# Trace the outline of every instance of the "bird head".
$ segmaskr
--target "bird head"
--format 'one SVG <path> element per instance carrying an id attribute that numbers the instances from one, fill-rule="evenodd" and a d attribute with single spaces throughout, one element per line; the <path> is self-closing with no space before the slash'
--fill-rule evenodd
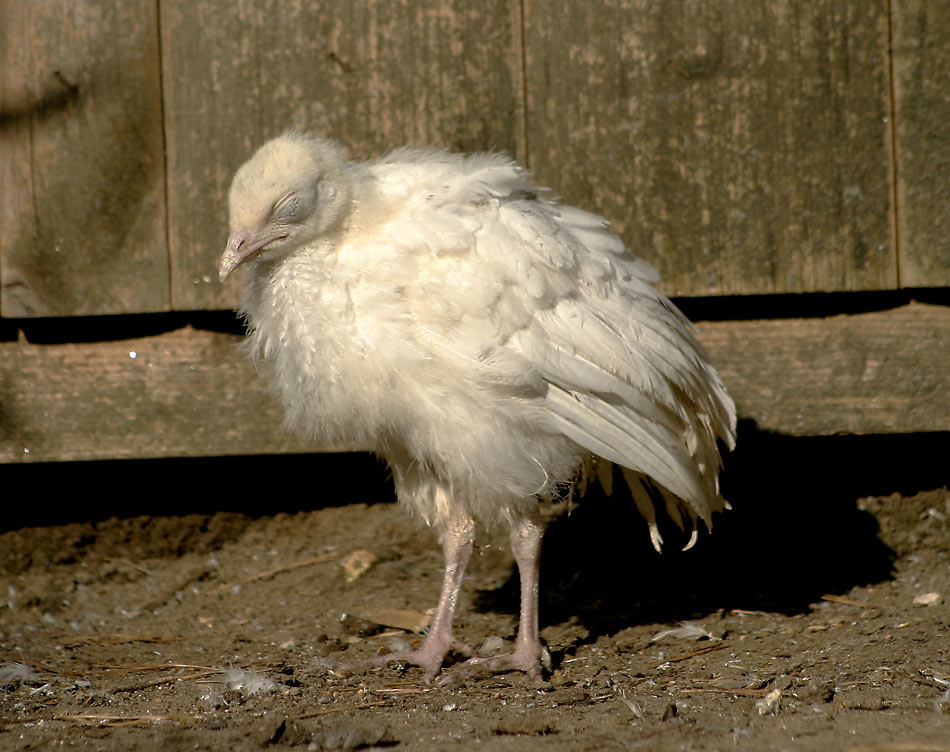
<path id="1" fill-rule="evenodd" d="M 265 143 L 235 174 L 229 192 L 230 231 L 226 249 L 221 258 L 219 275 L 222 282 L 241 264 L 253 258 L 275 259 L 288 254 L 332 230 L 341 222 L 350 194 L 347 164 L 343 149 L 334 142 L 295 132 L 290 132 Z"/>

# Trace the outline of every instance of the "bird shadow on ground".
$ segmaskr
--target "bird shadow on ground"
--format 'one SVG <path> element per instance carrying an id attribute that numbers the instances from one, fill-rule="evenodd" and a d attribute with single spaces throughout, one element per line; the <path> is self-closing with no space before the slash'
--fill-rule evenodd
<path id="1" fill-rule="evenodd" d="M 947 456 L 948 434 L 803 438 L 760 432 L 751 422 L 740 424 L 739 448 L 727 458 L 721 486 L 733 509 L 714 516 L 712 534 L 703 529 L 696 545 L 688 551 L 681 550 L 689 538 L 662 514 L 658 523 L 665 542 L 660 554 L 651 545 L 647 527 L 628 494 L 616 490 L 609 498 L 596 486 L 568 513 L 563 513 L 550 524 L 545 537 L 541 569 L 541 627 L 578 618 L 589 631 L 591 639 L 640 623 L 698 618 L 721 609 L 743 609 L 799 614 L 826 594 L 841 594 L 852 588 L 889 579 L 894 553 L 879 539 L 876 518 L 858 507 L 859 498 L 900 492 L 908 494 L 945 485 L 948 477 L 938 458 Z M 518 613 L 518 575 L 514 572 L 501 589 L 479 592 L 476 609 Z"/>
<path id="2" fill-rule="evenodd" d="M 694 549 L 680 550 L 689 538 L 661 515 L 659 520 L 665 544 L 661 555 L 652 549 L 645 523 L 629 497 L 619 489 L 609 498 L 594 484 L 581 501 L 554 518 L 545 537 L 541 569 L 541 621 L 543 627 L 580 619 L 593 638 L 637 624 L 694 618 L 723 609 L 762 610 L 788 614 L 801 613 L 826 594 L 841 594 L 854 587 L 888 579 L 894 555 L 879 538 L 875 517 L 859 508 L 858 499 L 898 492 L 908 495 L 948 484 L 945 458 L 950 455 L 950 433 L 886 436 L 794 437 L 766 433 L 748 422 L 740 424 L 739 448 L 727 458 L 721 486 L 733 509 L 715 516 L 713 533 L 703 530 Z M 207 534 L 200 539 L 175 537 L 175 547 L 183 550 L 198 544 L 208 547 L 237 536 L 251 518 L 345 504 L 389 502 L 395 497 L 386 468 L 370 456 L 357 453 L 10 465 L 2 470 L 8 488 L 27 488 L 49 502 L 11 504 L 0 521 L 0 532 L 21 527 L 144 516 L 205 515 L 233 511 L 218 521 L 219 535 Z M 519 605 L 518 575 L 513 568 L 501 588 L 479 591 L 473 606 L 480 611 L 517 614 Z M 320 478 L 304 493 L 275 487 L 274 478 Z M 75 490 L 93 490 L 96 502 L 77 502 Z"/>

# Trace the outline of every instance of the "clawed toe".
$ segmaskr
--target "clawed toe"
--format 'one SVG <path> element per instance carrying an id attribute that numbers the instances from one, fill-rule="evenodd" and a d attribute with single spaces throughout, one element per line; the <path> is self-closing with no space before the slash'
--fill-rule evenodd
<path id="1" fill-rule="evenodd" d="M 450 652 L 456 652 L 470 659 L 474 654 L 473 649 L 463 642 L 452 640 L 448 646 L 436 645 L 432 648 L 428 642 L 417 650 L 394 652 L 371 659 L 369 663 L 375 666 L 384 666 L 392 662 L 403 661 L 420 667 L 425 670 L 424 680 L 429 683 L 439 675 Z"/>
<path id="2" fill-rule="evenodd" d="M 514 652 L 488 657 L 474 657 L 444 673 L 437 682 L 441 685 L 450 685 L 480 676 L 497 674 L 517 670 L 525 672 L 530 679 L 539 682 L 543 680 L 542 669 L 550 672 L 552 665 L 550 654 L 546 648 L 540 646 L 528 648 L 518 648 Z"/>
<path id="3" fill-rule="evenodd" d="M 488 657 L 475 657 L 472 648 L 464 643 L 453 640 L 447 647 L 436 643 L 427 643 L 417 650 L 393 652 L 370 659 L 366 664 L 374 666 L 385 666 L 394 662 L 403 661 L 423 668 L 425 683 L 430 683 L 438 677 L 437 683 L 444 686 L 455 684 L 478 677 L 515 671 L 524 671 L 533 681 L 543 681 L 543 671 L 550 671 L 552 667 L 550 652 L 539 644 L 522 645 L 512 652 Z M 468 659 L 443 671 L 446 660 L 452 651 Z"/>

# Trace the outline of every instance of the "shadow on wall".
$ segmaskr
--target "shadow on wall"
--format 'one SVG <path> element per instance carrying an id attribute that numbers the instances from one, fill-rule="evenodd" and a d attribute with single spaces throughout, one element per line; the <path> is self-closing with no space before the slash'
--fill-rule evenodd
<path id="1" fill-rule="evenodd" d="M 146 515 L 158 517 L 229 512 L 254 518 L 354 503 L 376 503 L 396 499 L 387 468 L 372 456 L 354 453 L 340 454 L 329 453 L 309 455 L 272 455 L 140 460 L 121 460 L 0 465 L 0 489 L 23 488 L 24 499 L 43 498 L 43 504 L 17 503 L 17 492 L 8 491 L 12 502 L 0 517 L 0 532 L 31 526 L 101 521 L 113 517 L 128 518 Z M 79 488 L 87 501 L 76 503 Z"/>

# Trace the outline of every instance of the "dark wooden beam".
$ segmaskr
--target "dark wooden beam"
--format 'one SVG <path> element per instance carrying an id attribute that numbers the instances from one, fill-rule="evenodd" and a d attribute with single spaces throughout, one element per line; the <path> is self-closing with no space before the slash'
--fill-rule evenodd
<path id="1" fill-rule="evenodd" d="M 322 448 L 280 430 L 280 408 L 268 390 L 265 375 L 245 362 L 234 335 L 186 328 L 159 335 L 121 341 L 43 345 L 25 341 L 0 343 L 0 462 L 15 462 L 232 455 L 317 451 Z M 743 418 L 754 420 L 759 428 L 792 435 L 818 435 L 950 431 L 950 307 L 914 304 L 889 311 L 824 318 L 712 322 L 700 324 L 701 338 L 720 369 Z"/>
<path id="2" fill-rule="evenodd" d="M 701 324 L 702 340 L 719 367 L 724 380 L 737 403 L 740 417 L 754 420 L 759 428 L 791 435 L 816 435 L 930 432 L 950 430 L 950 307 L 916 304 L 881 312 L 806 319 L 781 319 Z"/>

